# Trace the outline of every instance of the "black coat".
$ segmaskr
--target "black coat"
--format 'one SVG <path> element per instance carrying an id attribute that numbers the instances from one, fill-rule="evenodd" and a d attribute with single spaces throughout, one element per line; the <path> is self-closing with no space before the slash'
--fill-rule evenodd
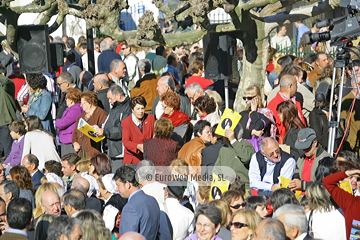
<path id="1" fill-rule="evenodd" d="M 263 136 L 265 137 L 269 137 L 270 135 L 271 122 L 270 121 L 266 116 L 258 112 L 254 111 L 250 114 L 251 121 L 249 129 L 246 129 L 246 125 L 248 120 L 249 114 L 249 110 L 245 110 L 245 111 L 240 112 L 241 117 L 240 122 L 243 132 L 242 138 L 246 139 L 250 139 L 252 138 L 251 131 L 254 130 L 259 130 L 264 129 L 264 133 Z M 266 123 L 265 128 L 264 127 L 264 122 Z"/>
<path id="2" fill-rule="evenodd" d="M 98 100 L 98 106 L 105 110 L 105 111 L 108 115 L 110 111 L 110 106 L 109 101 L 107 97 L 107 93 L 109 89 L 110 88 L 105 88 L 107 89 L 102 89 L 96 92 L 96 93 Z"/>
<path id="3" fill-rule="evenodd" d="M 226 145 L 221 141 L 219 141 L 214 144 L 207 144 L 205 148 L 203 149 L 202 150 L 202 159 L 201 166 L 214 166 L 216 161 L 217 160 L 220 149 Z"/>
<path id="4" fill-rule="evenodd" d="M 291 129 L 286 133 L 284 143 L 285 144 L 289 146 L 290 146 L 290 153 L 294 158 L 297 162 L 297 160 L 302 154 L 303 156 L 303 152 L 302 150 L 298 150 L 295 146 L 295 143 L 297 139 L 298 133 L 301 130 L 299 129 Z"/>
<path id="5" fill-rule="evenodd" d="M 111 110 L 104 128 L 104 134 L 107 138 L 108 150 L 108 155 L 113 158 L 123 153 L 122 133 L 122 129 L 121 124 L 122 120 L 129 116 L 131 114 L 130 103 L 130 98 L 127 96 L 123 102 L 115 102 L 113 107 Z"/>
<path id="6" fill-rule="evenodd" d="M 96 211 L 101 214 L 102 214 L 102 207 L 103 203 L 97 198 L 93 196 L 89 197 L 87 197 L 86 200 L 86 209 L 91 209 Z"/>
<path id="7" fill-rule="evenodd" d="M 309 117 L 309 123 L 311 128 L 315 131 L 317 138 L 317 140 L 324 149 L 326 150 L 328 146 L 329 133 L 328 130 L 329 129 L 328 124 L 328 120 L 325 113 L 319 108 L 315 108 L 310 112 Z"/>

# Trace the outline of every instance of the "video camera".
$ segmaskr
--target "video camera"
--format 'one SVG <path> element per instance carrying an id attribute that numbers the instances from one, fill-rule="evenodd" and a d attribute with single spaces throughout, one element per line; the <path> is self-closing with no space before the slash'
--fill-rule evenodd
<path id="1" fill-rule="evenodd" d="M 326 41 L 331 40 L 330 46 L 339 45 L 344 40 L 350 40 L 354 39 L 360 35 L 360 24 L 359 26 L 360 17 L 356 17 L 355 15 L 360 9 L 360 0 L 341 0 L 339 7 L 343 7 L 348 9 L 349 15 L 337 18 L 325 20 L 316 24 L 316 28 L 330 27 L 330 32 L 313 33 L 309 33 L 305 34 L 306 44 L 312 44 L 315 42 L 322 42 Z"/>

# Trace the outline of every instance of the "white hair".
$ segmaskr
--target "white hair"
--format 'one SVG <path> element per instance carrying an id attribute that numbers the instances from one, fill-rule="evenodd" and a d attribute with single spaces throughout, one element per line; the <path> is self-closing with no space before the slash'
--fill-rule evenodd
<path id="1" fill-rule="evenodd" d="M 189 85 L 185 90 L 185 94 L 186 94 L 190 91 L 194 92 L 199 91 L 204 92 L 203 88 L 197 83 L 193 83 Z"/>
<path id="2" fill-rule="evenodd" d="M 294 226 L 298 228 L 300 233 L 304 233 L 307 232 L 307 221 L 306 214 L 302 206 L 293 204 L 285 204 L 276 210 L 274 214 L 273 213 L 273 218 L 277 218 L 281 215 L 285 214 L 284 220 L 283 224 L 290 228 Z"/>

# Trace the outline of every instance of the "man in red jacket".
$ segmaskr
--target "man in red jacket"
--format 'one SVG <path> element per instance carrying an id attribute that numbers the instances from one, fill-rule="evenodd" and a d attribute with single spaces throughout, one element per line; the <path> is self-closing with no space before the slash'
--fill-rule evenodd
<path id="1" fill-rule="evenodd" d="M 306 126 L 306 122 L 302 112 L 302 107 L 299 101 L 296 100 L 295 95 L 295 94 L 297 90 L 297 82 L 294 76 L 288 75 L 284 75 L 280 80 L 280 90 L 276 95 L 269 103 L 267 107 L 268 109 L 272 110 L 273 114 L 275 118 L 279 136 L 279 144 L 283 144 L 284 140 L 284 137 L 286 133 L 286 130 L 278 115 L 278 113 L 276 109 L 279 103 L 289 100 L 293 101 L 296 105 L 298 110 L 298 114 L 304 125 Z"/>

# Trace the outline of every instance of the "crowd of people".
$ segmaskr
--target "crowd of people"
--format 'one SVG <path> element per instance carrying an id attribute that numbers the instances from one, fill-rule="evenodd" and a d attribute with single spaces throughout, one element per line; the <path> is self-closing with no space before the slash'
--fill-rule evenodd
<path id="1" fill-rule="evenodd" d="M 195 240 L 308 239 L 349 239 L 359 231 L 360 182 L 359 137 L 360 123 L 357 112 L 360 107 L 360 95 L 356 87 L 360 60 L 353 60 L 353 67 L 346 72 L 343 98 L 330 103 L 333 58 L 325 52 L 312 53 L 305 58 L 279 54 L 272 48 L 265 74 L 269 89 L 261 89 L 255 85 L 238 90 L 236 81 L 231 82 L 228 95 L 224 93 L 224 80 L 211 80 L 204 77 L 204 56 L 198 43 L 187 46 L 139 48 L 107 38 L 95 40 L 95 76 L 88 70 L 86 39 L 80 38 L 76 46 L 73 38 L 65 36 L 50 41 L 64 41 L 67 48 L 65 65 L 56 69 L 51 73 L 27 73 L 26 77 L 19 72 L 20 63 L 12 57 L 10 73 L 7 65 L 0 65 L 0 155 L 3 161 L 0 165 L 0 239 L 60 240 L 127 239 Z M 220 120 L 225 108 L 225 96 L 230 96 L 229 103 L 233 109 L 235 91 L 243 91 L 243 101 L 247 107 L 240 112 L 241 120 L 231 126 L 230 119 Z M 340 103 L 343 122 L 333 142 L 329 140 L 329 109 L 336 109 Z M 213 173 L 230 181 L 224 192 L 213 186 L 209 177 Z M 231 179 L 222 166 L 233 170 L 234 175 Z M 92 129 L 84 132 L 81 127 L 85 124 Z M 330 154 L 327 149 L 333 145 L 336 152 Z M 218 128 L 224 129 L 224 135 L 219 135 Z"/>

